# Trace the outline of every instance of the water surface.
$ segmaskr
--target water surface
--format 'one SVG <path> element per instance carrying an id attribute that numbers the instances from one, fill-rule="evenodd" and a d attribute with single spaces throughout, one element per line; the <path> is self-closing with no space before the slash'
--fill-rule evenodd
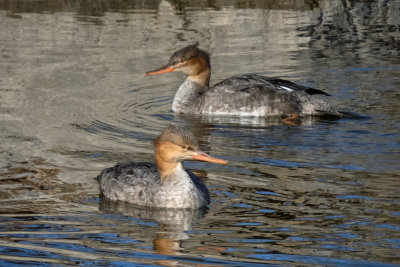
<path id="1" fill-rule="evenodd" d="M 0 254 L 0 265 L 18 264 L 39 265 L 207 265 L 258 266 L 272 265 L 387 266 L 400 264 L 400 92 L 400 1 L 394 1 L 189 1 L 0 1 Z M 298 126 L 288 126 L 279 121 L 256 118 L 176 116 L 171 111 L 172 97 L 185 76 L 177 73 L 147 77 L 143 74 L 166 63 L 173 51 L 195 42 L 211 54 L 212 84 L 236 74 L 251 73 L 280 77 L 327 91 L 332 97 L 327 98 L 334 106 L 357 116 L 338 120 L 306 119 Z M 227 167 L 190 162 L 187 167 L 199 172 L 210 189 L 213 200 L 208 210 L 190 211 L 152 211 L 99 199 L 98 183 L 94 179 L 102 169 L 121 161 L 152 161 L 152 140 L 169 123 L 187 127 L 197 136 L 204 151 L 229 160 Z"/>

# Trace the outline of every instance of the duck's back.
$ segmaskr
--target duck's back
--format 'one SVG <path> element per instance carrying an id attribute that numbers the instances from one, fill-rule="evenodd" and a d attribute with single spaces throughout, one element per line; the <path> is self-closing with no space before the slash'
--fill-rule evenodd
<path id="1" fill-rule="evenodd" d="M 118 200 L 133 203 L 140 205 L 147 206 L 152 205 L 155 195 L 158 191 L 161 185 L 161 181 L 160 176 L 155 165 L 147 162 L 128 162 L 124 163 L 120 163 L 110 168 L 105 169 L 97 178 L 100 184 L 100 188 L 103 195 L 109 199 L 114 200 Z"/>
<path id="2" fill-rule="evenodd" d="M 222 81 L 211 87 L 203 96 L 203 108 L 202 113 L 226 115 L 238 115 L 263 116 L 297 114 L 306 114 L 315 115 L 320 112 L 325 112 L 329 113 L 333 110 L 322 100 L 313 98 L 312 95 L 317 94 L 329 95 L 320 90 L 299 85 L 292 82 L 280 79 L 256 75 L 242 75 L 232 77 Z"/>

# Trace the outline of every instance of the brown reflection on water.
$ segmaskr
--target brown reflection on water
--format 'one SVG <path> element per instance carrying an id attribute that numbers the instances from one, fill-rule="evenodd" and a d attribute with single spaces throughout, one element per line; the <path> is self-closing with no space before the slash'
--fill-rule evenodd
<path id="1" fill-rule="evenodd" d="M 54 212 L 68 206 L 70 202 L 86 198 L 86 194 L 81 184 L 74 184 L 62 182 L 57 177 L 61 170 L 55 166 L 49 169 L 49 165 L 44 159 L 36 158 L 30 161 L 13 163 L 12 166 L 5 166 L 0 169 L 0 214 L 7 214 L 34 213 L 41 213 Z"/>
<path id="2" fill-rule="evenodd" d="M 186 232 L 192 229 L 192 225 L 204 217 L 207 211 L 206 209 L 199 209 L 195 210 L 187 209 L 155 209 L 139 207 L 136 207 L 131 204 L 127 203 L 110 201 L 104 198 L 101 198 L 100 205 L 100 210 L 107 213 L 114 214 L 119 214 L 148 221 L 153 221 L 157 222 L 157 230 L 154 237 L 151 237 L 154 251 L 158 254 L 163 255 L 184 255 L 181 243 L 185 240 L 189 238 L 189 236 Z M 171 260 L 160 260 L 156 262 L 161 265 L 174 266 L 179 262 Z M 142 235 L 139 233 L 132 233 L 132 237 L 135 239 Z"/>

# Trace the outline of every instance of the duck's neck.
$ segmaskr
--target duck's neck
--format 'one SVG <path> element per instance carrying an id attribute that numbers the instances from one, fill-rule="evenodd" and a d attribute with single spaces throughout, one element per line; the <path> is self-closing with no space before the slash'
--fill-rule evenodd
<path id="1" fill-rule="evenodd" d="M 169 162 L 161 159 L 157 157 L 155 157 L 155 163 L 160 174 L 161 178 L 161 180 L 163 180 L 167 177 L 175 176 L 175 173 L 179 172 L 180 169 L 183 169 L 182 163 L 180 162 Z"/>
<path id="2" fill-rule="evenodd" d="M 204 94 L 209 88 L 210 74 L 211 72 L 209 68 L 199 74 L 195 75 L 188 76 L 184 83 L 180 86 L 174 98 L 172 106 L 172 110 L 177 113 L 192 113 L 194 108 L 196 107 L 196 104 L 202 94 Z"/>
<path id="3" fill-rule="evenodd" d="M 190 79 L 194 82 L 198 84 L 199 86 L 204 87 L 208 89 L 209 87 L 210 78 L 211 74 L 211 68 L 209 67 L 199 73 L 190 75 L 189 74 L 188 79 Z"/>

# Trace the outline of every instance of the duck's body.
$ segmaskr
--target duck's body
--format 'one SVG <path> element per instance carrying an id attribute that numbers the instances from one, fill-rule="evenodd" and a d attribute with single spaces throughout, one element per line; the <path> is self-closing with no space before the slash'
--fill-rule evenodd
<path id="1" fill-rule="evenodd" d="M 144 162 L 127 162 L 104 170 L 100 176 L 100 185 L 103 195 L 109 199 L 132 203 L 139 206 L 145 206 L 167 208 L 194 208 L 206 206 L 210 203 L 210 195 L 208 189 L 200 179 L 192 173 L 183 169 L 181 164 L 172 176 L 167 177 L 162 180 L 155 164 Z"/>
<path id="2" fill-rule="evenodd" d="M 312 95 L 324 93 L 316 89 L 301 86 L 291 82 L 284 80 L 255 75 L 243 75 L 229 78 L 218 83 L 207 90 L 203 90 L 195 89 L 199 86 L 189 78 L 181 85 L 177 92 L 173 101 L 172 110 L 177 113 L 194 114 L 221 115 L 256 116 L 283 116 L 292 114 L 305 115 L 338 115 L 337 111 L 332 108 L 323 100 Z"/>
<path id="3" fill-rule="evenodd" d="M 202 181 L 192 173 L 183 169 L 182 160 L 196 160 L 207 161 L 215 163 L 225 164 L 226 161 L 214 158 L 198 150 L 197 141 L 190 132 L 181 129 L 174 126 L 169 126 L 155 141 L 155 164 L 143 162 L 130 162 L 116 165 L 115 167 L 105 169 L 98 177 L 102 194 L 108 199 L 128 202 L 136 205 L 143 206 L 161 208 L 199 208 L 208 205 L 210 201 L 209 191 Z"/>
<path id="4" fill-rule="evenodd" d="M 173 101 L 172 109 L 175 113 L 196 114 L 219 115 L 260 116 L 283 116 L 296 114 L 301 115 L 340 115 L 337 111 L 331 107 L 324 101 L 314 96 L 316 94 L 329 95 L 321 90 L 299 85 L 289 81 L 257 75 L 244 75 L 232 77 L 222 81 L 211 87 L 209 85 L 211 70 L 210 62 L 208 54 L 195 46 L 197 45 L 191 45 L 180 50 L 174 53 L 167 65 L 159 69 L 145 73 L 151 75 L 170 72 L 177 70 L 187 74 L 187 79 L 180 87 L 177 92 Z"/>

